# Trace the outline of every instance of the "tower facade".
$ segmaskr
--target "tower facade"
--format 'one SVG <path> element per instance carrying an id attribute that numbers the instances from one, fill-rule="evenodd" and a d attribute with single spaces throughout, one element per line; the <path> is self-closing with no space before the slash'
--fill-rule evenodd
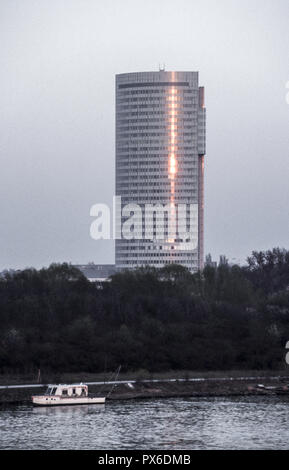
<path id="1" fill-rule="evenodd" d="M 204 211 L 204 171 L 206 110 L 204 104 L 204 88 L 198 85 L 198 72 L 168 72 L 162 70 L 158 72 L 146 72 L 122 74 L 116 76 L 116 237 L 116 269 L 128 269 L 148 265 L 158 267 L 173 263 L 183 265 L 193 272 L 203 267 Z M 160 226 L 164 228 L 163 234 L 159 229 Z"/>

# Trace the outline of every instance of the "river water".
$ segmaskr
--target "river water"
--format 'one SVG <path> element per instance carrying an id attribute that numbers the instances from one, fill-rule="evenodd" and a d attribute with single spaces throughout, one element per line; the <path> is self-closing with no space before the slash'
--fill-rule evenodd
<path id="1" fill-rule="evenodd" d="M 0 449 L 96 449 L 100 450 L 125 449 L 153 450 L 236 449 L 289 449 L 289 399 L 285 397 L 246 397 L 233 399 L 217 398 L 187 398 L 136 400 L 109 402 L 105 405 L 71 406 L 48 408 L 34 408 L 29 405 L 10 406 L 0 408 Z"/>

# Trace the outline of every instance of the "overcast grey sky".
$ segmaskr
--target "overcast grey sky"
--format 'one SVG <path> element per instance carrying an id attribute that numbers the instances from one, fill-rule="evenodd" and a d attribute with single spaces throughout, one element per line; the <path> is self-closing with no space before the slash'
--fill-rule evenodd
<path id="1" fill-rule="evenodd" d="M 89 230 L 92 220 L 88 212 L 93 204 L 103 202 L 111 205 L 114 189 L 114 80 L 117 73 L 158 70 L 159 63 L 166 63 L 166 70 L 186 70 L 199 71 L 200 83 L 206 90 L 207 124 L 207 155 L 205 165 L 205 253 L 211 252 L 214 258 L 224 253 L 229 257 L 243 260 L 254 249 L 268 249 L 278 245 L 289 249 L 289 106 L 286 102 L 286 84 L 289 80 L 289 0 L 0 0 L 0 55 L 1 63 L 0 88 L 0 269 L 46 266 L 52 262 L 95 263 L 114 263 L 114 245 L 112 241 L 95 241 L 90 238 Z"/>

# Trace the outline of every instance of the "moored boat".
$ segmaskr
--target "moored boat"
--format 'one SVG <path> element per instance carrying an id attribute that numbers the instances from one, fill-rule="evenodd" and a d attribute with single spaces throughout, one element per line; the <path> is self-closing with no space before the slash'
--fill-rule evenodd
<path id="1" fill-rule="evenodd" d="M 72 384 L 68 385 L 64 384 L 54 385 L 49 385 L 44 395 L 36 395 L 32 396 L 32 401 L 33 405 L 38 406 L 48 406 L 65 405 L 100 404 L 104 404 L 106 397 L 92 397 L 88 396 L 88 385 L 80 383 L 78 384 Z"/>

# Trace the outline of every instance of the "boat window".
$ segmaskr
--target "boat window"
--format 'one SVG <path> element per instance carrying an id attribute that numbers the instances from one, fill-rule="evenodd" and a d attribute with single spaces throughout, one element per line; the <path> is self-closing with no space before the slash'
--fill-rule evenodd
<path id="1" fill-rule="evenodd" d="M 68 393 L 67 389 L 63 389 L 62 391 L 62 395 L 67 395 Z"/>
<path id="2" fill-rule="evenodd" d="M 54 395 L 56 393 L 57 387 L 53 387 L 51 390 L 51 395 Z"/>
<path id="3" fill-rule="evenodd" d="M 76 390 L 77 389 L 73 388 L 73 394 L 76 394 Z"/>

